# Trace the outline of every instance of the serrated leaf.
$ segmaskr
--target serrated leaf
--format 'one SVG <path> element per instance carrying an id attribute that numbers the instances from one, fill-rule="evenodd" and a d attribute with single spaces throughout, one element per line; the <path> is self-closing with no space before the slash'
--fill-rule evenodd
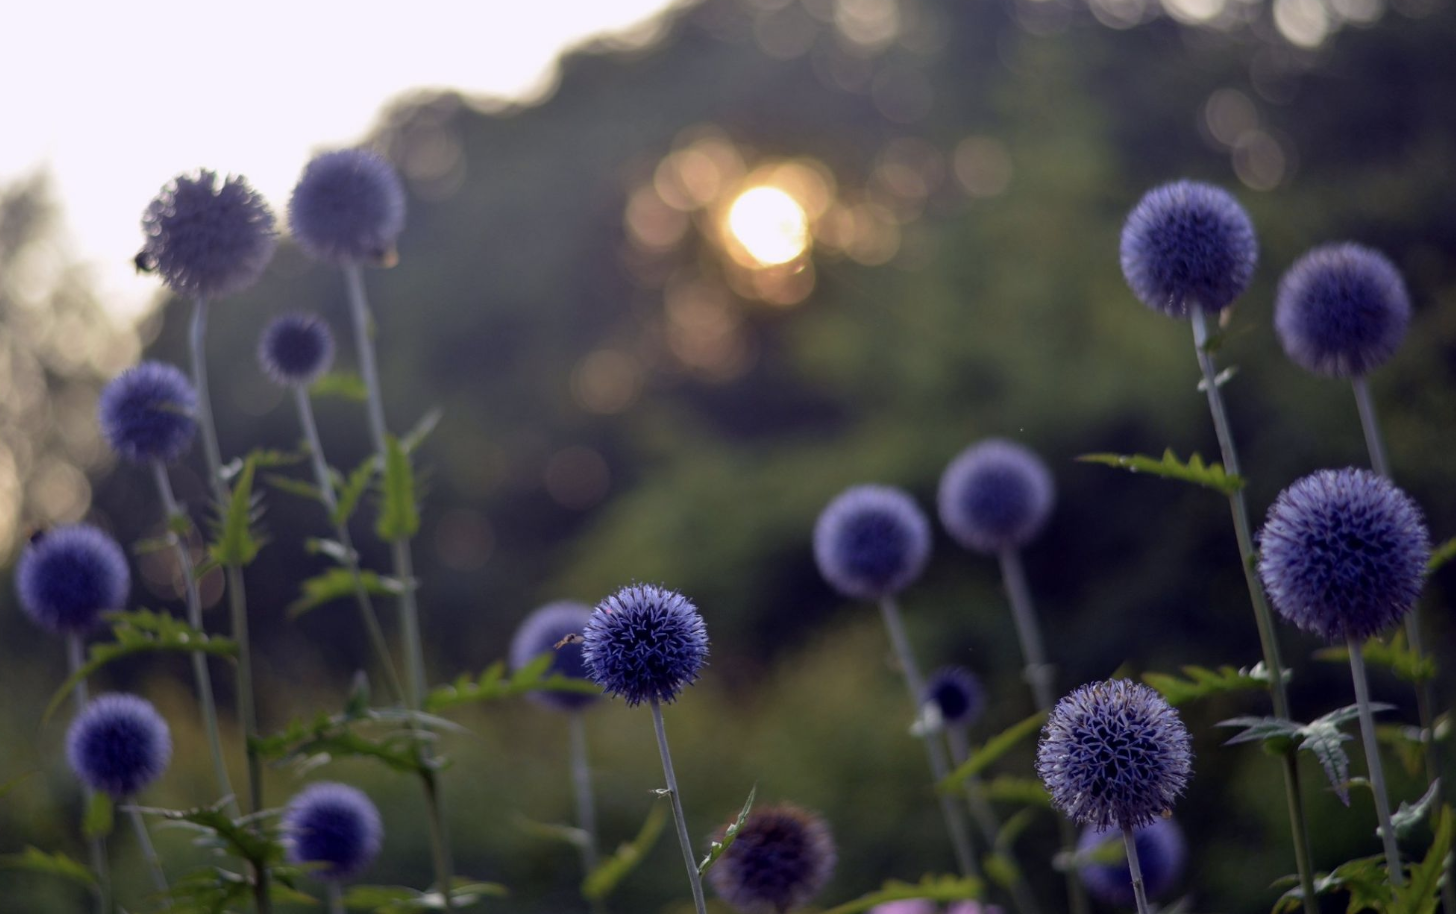
<path id="1" fill-rule="evenodd" d="M 722 839 L 712 841 L 709 852 L 698 865 L 698 872 L 700 877 L 704 876 L 719 858 L 734 842 L 739 832 L 747 820 L 756 796 L 756 783 L 752 788 L 736 820 L 728 826 Z"/>
<path id="2" fill-rule="evenodd" d="M 333 397 L 361 403 L 368 400 L 368 390 L 363 380 L 357 373 L 342 371 L 332 371 L 321 376 L 310 386 L 309 393 L 316 397 Z"/>
<path id="3" fill-rule="evenodd" d="M 943 792 L 952 792 L 960 790 L 965 780 L 980 773 L 1026 738 L 1039 731 L 1046 718 L 1045 712 L 1038 712 L 1008 728 L 990 739 L 981 747 L 972 749 L 966 760 L 936 786 Z"/>
<path id="4" fill-rule="evenodd" d="M 91 795 L 82 822 L 82 832 L 87 839 L 108 837 L 114 828 L 114 803 L 108 794 L 96 792 Z"/>
<path id="5" fill-rule="evenodd" d="M 1404 630 L 1399 628 L 1387 642 L 1371 638 L 1364 644 L 1363 655 L 1368 664 L 1385 668 L 1404 681 L 1420 684 L 1435 678 L 1437 670 L 1435 659 L 1429 655 L 1419 655 L 1409 648 Z M 1317 660 L 1349 664 L 1348 646 L 1336 645 L 1316 651 L 1314 655 Z"/>
<path id="6" fill-rule="evenodd" d="M 1243 728 L 1240 733 L 1225 741 L 1225 745 L 1232 745 L 1254 741 L 1283 740 L 1291 739 L 1297 736 L 1302 725 L 1296 722 L 1281 718 L 1241 716 L 1216 723 L 1220 727 L 1236 727 Z"/>
<path id="7" fill-rule="evenodd" d="M 1427 564 L 1427 574 L 1433 574 L 1442 567 L 1456 558 L 1456 536 L 1445 541 L 1434 549 Z"/>
<path id="8" fill-rule="evenodd" d="M 277 812 L 269 811 L 233 819 L 223 810 L 232 800 L 226 799 L 211 806 L 178 810 L 146 807 L 135 807 L 140 813 L 189 828 L 207 837 L 210 843 L 223 848 L 229 853 L 258 867 L 263 867 L 283 859 L 284 850 L 273 829 L 259 828 L 262 819 Z"/>
<path id="9" fill-rule="evenodd" d="M 348 568 L 332 568 L 301 583 L 301 596 L 288 605 L 287 611 L 290 617 L 296 618 L 311 610 L 334 600 L 352 597 L 358 586 L 371 596 L 386 596 L 397 595 L 402 589 L 397 580 L 369 570 L 361 570 L 356 577 Z"/>
<path id="10" fill-rule="evenodd" d="M 1383 864 L 1383 856 L 1374 856 L 1347 861 L 1328 874 L 1317 876 L 1314 881 L 1316 897 L 1336 891 L 1345 891 L 1351 895 L 1347 910 L 1351 914 L 1362 911 L 1388 911 L 1392 900 L 1390 885 Z M 1293 912 L 1301 909 L 1303 896 L 1301 888 L 1297 885 L 1284 894 L 1274 908 L 1274 912 Z"/>
<path id="11" fill-rule="evenodd" d="M 1450 806 L 1442 806 L 1435 828 L 1435 837 L 1424 859 L 1419 864 L 1409 867 L 1407 885 L 1395 889 L 1395 903 L 1392 914 L 1436 914 L 1441 881 L 1456 834 L 1456 818 Z"/>
<path id="12" fill-rule="evenodd" d="M 407 539 L 415 534 L 419 527 L 418 507 L 415 500 L 415 479 L 409 456 L 398 439 L 387 435 L 382 486 L 382 507 L 376 522 L 376 533 L 380 539 L 389 542 Z"/>
<path id="13" fill-rule="evenodd" d="M 253 481 L 259 461 L 255 450 L 244 460 L 234 480 L 225 509 L 215 525 L 215 541 L 209 545 L 209 553 L 214 560 L 225 566 L 242 567 L 252 562 L 263 544 L 251 526 L 258 516 L 257 504 L 253 496 Z"/>
<path id="14" fill-rule="evenodd" d="M 622 844 L 615 853 L 603 861 L 585 877 L 580 891 L 586 900 L 595 902 L 604 900 L 611 894 L 624 878 L 636 868 L 658 840 L 667 820 L 667 811 L 664 804 L 654 802 L 637 834 L 632 841 Z"/>
<path id="15" fill-rule="evenodd" d="M 1406 801 L 1401 802 L 1398 809 L 1391 815 L 1392 826 L 1398 837 L 1405 838 L 1433 810 L 1440 794 L 1440 779 L 1436 778 L 1429 786 L 1426 792 L 1413 804 Z M 1377 836 L 1382 830 L 1377 827 Z"/>
<path id="16" fill-rule="evenodd" d="M 882 904 L 895 901 L 922 899 L 935 902 L 945 902 L 980 899 L 983 889 L 981 881 L 973 877 L 957 877 L 946 875 L 928 875 L 919 882 L 914 884 L 896 880 L 890 880 L 884 883 L 881 889 L 862 896 L 854 900 L 827 910 L 822 914 L 857 914 Z"/>
<path id="17" fill-rule="evenodd" d="M 43 720 L 48 720 L 75 687 L 82 681 L 112 662 L 136 654 L 154 652 L 199 652 L 215 656 L 234 657 L 238 648 L 231 639 L 208 635 L 193 628 L 175 617 L 143 609 L 134 611 L 105 613 L 103 617 L 111 622 L 114 641 L 93 643 L 89 649 L 86 662 L 64 681 L 52 697 L 43 715 Z"/>
<path id="18" fill-rule="evenodd" d="M 439 758 L 426 760 L 419 751 L 421 741 L 434 738 L 432 733 L 418 730 L 417 726 L 450 726 L 446 721 L 404 710 L 368 709 L 362 714 L 350 713 L 336 715 L 320 714 L 311 720 L 293 720 L 283 732 L 255 739 L 250 743 L 257 754 L 266 761 L 297 762 L 307 767 L 345 757 L 373 759 L 398 772 L 416 774 L 428 773 L 441 765 Z M 378 735 L 362 732 L 361 729 L 383 729 Z"/>
<path id="19" fill-rule="evenodd" d="M 336 526 L 343 526 L 352 516 L 375 473 L 378 463 L 377 458 L 371 456 L 357 466 L 347 477 L 336 480 L 337 486 L 337 505 L 331 519 Z"/>
<path id="20" fill-rule="evenodd" d="M 278 474 L 266 474 L 265 481 L 272 487 L 286 493 L 291 494 L 313 501 L 323 503 L 323 496 L 317 486 L 311 483 Z"/>
<path id="21" fill-rule="evenodd" d="M 1345 805 L 1349 806 L 1349 760 L 1342 745 L 1353 738 L 1339 730 L 1342 725 L 1359 717 L 1359 705 L 1351 705 L 1331 712 L 1307 724 L 1271 717 L 1241 717 L 1221 722 L 1216 726 L 1244 728 L 1241 733 L 1226 741 L 1226 745 L 1255 741 L 1259 741 L 1280 748 L 1290 740 L 1296 740 L 1298 749 L 1312 753 L 1321 764 L 1333 789 Z M 1393 706 L 1381 703 L 1371 703 L 1372 712 L 1390 710 Z"/>
<path id="22" fill-rule="evenodd" d="M 1050 796 L 1040 781 L 1034 778 L 1023 778 L 1003 775 L 976 785 L 982 796 L 989 801 L 1010 803 L 1033 807 L 1050 807 Z"/>
<path id="23" fill-rule="evenodd" d="M 1240 476 L 1227 474 L 1220 463 L 1205 464 L 1200 456 L 1194 452 L 1186 463 L 1179 459 L 1172 448 L 1165 450 L 1161 460 L 1142 455 L 1122 455 L 1107 453 L 1099 453 L 1083 455 L 1075 459 L 1082 462 L 1095 463 L 1128 470 L 1135 473 L 1142 473 L 1191 483 L 1213 489 L 1227 495 L 1233 495 L 1244 486 L 1245 482 Z"/>
<path id="24" fill-rule="evenodd" d="M 93 875 L 87 867 L 62 853 L 48 853 L 33 846 L 27 846 L 22 853 L 0 855 L 0 869 L 21 870 L 54 876 L 76 882 L 88 887 L 94 887 L 96 883 Z"/>
<path id="25" fill-rule="evenodd" d="M 495 662 L 474 679 L 464 674 L 452 684 L 435 688 L 426 697 L 424 703 L 425 710 L 435 713 L 465 704 L 489 701 L 519 696 L 536 691 L 553 691 L 583 694 L 600 694 L 602 689 L 589 681 L 549 672 L 553 657 L 548 652 L 508 676 L 504 661 Z"/>
<path id="26" fill-rule="evenodd" d="M 1157 672 L 1146 672 L 1142 677 L 1144 682 L 1159 692 L 1172 706 L 1178 706 L 1192 700 L 1204 698 L 1216 694 L 1248 690 L 1262 690 L 1267 688 L 1272 679 L 1261 661 L 1249 668 L 1236 668 L 1226 665 L 1215 670 L 1193 665 L 1180 667 L 1185 678 Z"/>
<path id="27" fill-rule="evenodd" d="M 1343 748 L 1343 743 L 1354 738 L 1339 730 L 1337 725 L 1324 722 L 1316 722 L 1301 729 L 1301 749 L 1310 751 L 1320 762 L 1333 789 L 1344 805 L 1350 806 L 1350 799 L 1347 784 L 1349 776 L 1349 759 Z"/>

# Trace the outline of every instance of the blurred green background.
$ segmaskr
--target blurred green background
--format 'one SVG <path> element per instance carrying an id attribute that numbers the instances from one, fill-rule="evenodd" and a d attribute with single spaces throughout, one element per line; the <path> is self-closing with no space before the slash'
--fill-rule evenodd
<path id="1" fill-rule="evenodd" d="M 368 273 L 390 421 L 402 430 L 436 405 L 445 417 L 421 452 L 428 485 L 416 557 L 433 681 L 486 667 L 530 608 L 554 598 L 594 601 L 625 582 L 663 582 L 697 601 L 714 643 L 708 675 L 666 713 L 692 832 L 702 837 L 731 816 L 748 790 L 822 810 L 838 837 L 842 861 L 825 903 L 953 865 L 877 613 L 839 599 L 817 578 L 808 541 L 816 514 L 843 486 L 868 480 L 904 486 L 929 509 L 940 470 L 960 448 L 992 434 L 1026 443 L 1048 459 L 1060 490 L 1050 528 L 1025 554 L 1062 690 L 1112 672 L 1255 662 L 1259 652 L 1225 504 L 1207 491 L 1072 461 L 1088 451 L 1216 453 L 1187 326 L 1146 310 L 1125 289 L 1116 255 L 1122 217 L 1148 187 L 1186 175 L 1232 188 L 1255 218 L 1263 262 L 1232 316 L 1222 361 L 1239 369 L 1226 388 L 1257 520 L 1283 485 L 1317 468 L 1367 462 L 1349 386 L 1307 376 L 1285 359 L 1271 331 L 1272 295 L 1281 272 L 1310 245 L 1351 238 L 1384 250 L 1405 272 L 1416 309 L 1406 346 L 1373 380 L 1398 480 L 1424 506 L 1437 541 L 1456 533 L 1456 222 L 1455 13 L 1443 0 L 1170 1 L 1165 15 L 1137 0 L 710 0 L 673 11 L 647 46 L 599 47 L 568 57 L 553 96 L 532 107 L 487 106 L 444 92 L 399 97 L 381 115 L 374 140 L 402 169 L 411 197 L 397 268 Z M 101 338 L 83 281 L 61 282 L 38 308 L 15 266 L 60 232 L 40 180 L 8 189 L 0 215 L 0 380 L 5 381 L 0 497 L 12 559 L 27 526 L 88 517 L 129 542 L 157 534 L 160 514 L 144 475 L 109 461 L 90 427 L 98 384 L 136 356 L 137 340 Z M 565 722 L 522 702 L 455 714 L 475 735 L 448 738 L 445 787 L 460 872 L 511 887 L 498 911 L 579 911 L 577 857 L 520 825 L 570 818 Z M 1183 887 L 1196 911 L 1265 910 L 1272 880 L 1293 869 L 1276 765 L 1255 749 L 1222 747 L 1216 720 L 1268 710 L 1253 692 L 1189 708 L 1197 775 L 1178 813 L 1193 852 Z M 288 620 L 298 581 L 324 567 L 303 545 L 325 528 L 317 506 L 269 491 L 265 524 L 272 541 L 248 574 L 264 730 L 339 704 L 367 648 L 346 603 Z M 63 675 L 63 652 L 22 617 L 7 581 L 0 595 L 0 784 L 30 774 L 0 802 L 0 854 L 31 844 L 85 858 L 76 827 L 81 799 L 62 761 L 63 720 L 41 726 L 41 707 Z M 257 332 L 283 310 L 318 310 L 334 324 L 349 367 L 343 282 L 285 242 L 263 283 L 212 312 L 213 391 L 225 454 L 298 442 L 292 409 L 253 362 Z M 923 666 L 962 662 L 984 677 L 992 698 L 978 740 L 1032 711 L 996 569 L 937 535 L 935 560 L 902 602 Z M 606 703 L 588 721 L 607 847 L 634 834 L 661 779 L 648 713 Z M 205 756 L 182 660 L 147 660 L 113 666 L 105 684 L 147 693 L 172 722 L 178 757 L 147 802 L 187 806 L 209 798 Z M 415 786 L 359 762 L 324 772 L 369 789 L 389 832 L 371 882 L 428 883 L 428 849 Z M 724 219 L 740 192 L 778 186 L 806 212 L 814 244 L 784 267 L 755 267 Z M 1308 763 L 1304 783 L 1320 869 L 1378 850 L 1367 797 L 1345 810 Z M 1353 700 L 1344 667 L 1310 661 L 1315 642 L 1282 629 L 1296 715 L 1306 720 Z M 612 901 L 613 911 L 682 910 L 687 891 L 670 833 Z M 322 397 L 317 404 L 331 461 L 351 468 L 369 451 L 358 403 Z M 1444 664 L 1439 707 L 1453 705 L 1451 569 L 1434 578 L 1423 602 L 1429 644 Z M 79 911 L 80 898 L 34 875 L 0 872 L 5 910 Z M 184 363 L 185 303 L 171 302 L 141 328 L 145 356 Z M 1019 846 L 1049 911 L 1062 901 L 1048 865 L 1055 823 L 1042 813 Z M 169 567 L 155 555 L 135 563 L 135 605 L 180 609 Z M 1375 695 L 1415 721 L 1409 688 L 1377 671 Z M 145 888 L 131 841 L 116 839 L 119 878 L 134 893 Z M 173 475 L 183 499 L 203 504 L 197 453 Z M 356 531 L 372 567 L 389 567 L 364 514 Z M 1393 795 L 1413 800 L 1421 786 L 1392 757 Z M 169 860 L 194 859 L 181 833 L 159 833 Z M 1029 742 L 996 770 L 1029 777 Z M 275 771 L 269 798 L 282 803 L 300 781 Z"/>

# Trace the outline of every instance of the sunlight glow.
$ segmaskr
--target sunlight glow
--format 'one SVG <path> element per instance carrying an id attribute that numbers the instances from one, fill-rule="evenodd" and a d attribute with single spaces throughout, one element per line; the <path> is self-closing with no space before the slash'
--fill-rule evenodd
<path id="1" fill-rule="evenodd" d="M 757 265 L 770 266 L 788 263 L 804 253 L 810 244 L 808 219 L 804 207 L 786 191 L 773 186 L 756 186 L 741 193 L 729 208 L 726 223 L 730 233 Z"/>

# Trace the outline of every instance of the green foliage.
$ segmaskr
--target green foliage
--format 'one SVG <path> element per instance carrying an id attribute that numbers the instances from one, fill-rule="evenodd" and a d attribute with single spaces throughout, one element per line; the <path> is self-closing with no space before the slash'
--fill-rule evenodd
<path id="1" fill-rule="evenodd" d="M 587 680 L 568 677 L 555 673 L 547 674 L 553 660 L 549 654 L 545 654 L 508 676 L 505 661 L 494 662 L 474 680 L 468 674 L 460 676 L 453 684 L 435 688 L 425 697 L 424 710 L 434 713 L 466 704 L 490 701 L 519 696 L 535 691 L 558 691 L 585 694 L 600 694 L 600 688 Z"/>
<path id="2" fill-rule="evenodd" d="M 347 910 L 373 912 L 373 914 L 407 914 L 411 912 L 445 910 L 444 899 L 439 891 L 423 892 L 407 887 L 395 886 L 355 885 L 346 890 L 341 901 Z M 456 910 L 471 906 L 486 897 L 505 897 L 509 892 L 502 885 L 457 878 L 451 886 L 450 900 Z"/>
<path id="3" fill-rule="evenodd" d="M 267 474 L 264 479 L 269 485 L 283 492 L 301 497 L 311 501 L 319 502 L 323 501 L 322 493 L 316 485 L 308 482 L 279 474 Z"/>
<path id="4" fill-rule="evenodd" d="M 386 449 L 382 487 L 382 505 L 375 529 L 380 539 L 391 542 L 410 538 L 418 532 L 420 520 L 415 496 L 416 482 L 408 453 L 397 438 L 389 435 L 386 439 Z"/>
<path id="5" fill-rule="evenodd" d="M 1279 752 L 1292 743 L 1314 755 L 1322 766 L 1333 789 L 1345 805 L 1349 806 L 1349 760 L 1342 744 L 1354 738 L 1339 729 L 1342 725 L 1356 719 L 1360 713 L 1356 704 L 1331 712 L 1307 724 L 1274 717 L 1239 717 L 1220 722 L 1217 726 L 1245 728 L 1240 733 L 1227 741 L 1226 745 L 1258 741 Z M 1372 702 L 1371 711 L 1377 712 L 1394 709 L 1392 705 Z"/>
<path id="6" fill-rule="evenodd" d="M 1003 802 L 1032 807 L 1050 808 L 1050 796 L 1038 779 L 1001 775 L 987 782 L 974 784 L 972 788 L 978 790 L 987 801 Z"/>
<path id="7" fill-rule="evenodd" d="M 62 853 L 48 853 L 33 846 L 27 846 L 22 853 L 0 855 L 0 869 L 21 870 L 54 876 L 90 887 L 95 887 L 95 878 L 87 867 Z"/>
<path id="8" fill-rule="evenodd" d="M 404 435 L 400 441 L 402 448 L 406 454 L 412 454 L 434 431 L 443 417 L 443 410 L 437 407 L 431 409 L 424 414 L 411 430 Z"/>
<path id="9" fill-rule="evenodd" d="M 1249 690 L 1262 690 L 1268 688 L 1271 678 L 1262 661 L 1252 667 L 1236 668 L 1226 665 L 1214 670 L 1194 665 L 1182 666 L 1180 670 L 1186 678 L 1181 679 L 1173 675 L 1156 672 L 1144 673 L 1142 678 L 1145 683 L 1158 691 L 1171 705 L 1175 706 L 1216 694 Z"/>
<path id="10" fill-rule="evenodd" d="M 889 880 L 878 890 L 846 903 L 827 910 L 823 914 L 857 914 L 884 903 L 901 900 L 924 899 L 939 902 L 946 902 L 980 898 L 982 893 L 982 883 L 973 877 L 963 877 L 927 875 L 918 883 L 913 884 L 897 880 Z"/>
<path id="11" fill-rule="evenodd" d="M 1406 801 L 1401 802 L 1398 809 L 1391 815 L 1392 826 L 1398 837 L 1405 838 L 1432 812 L 1440 795 L 1440 779 L 1436 778 L 1429 786 L 1426 792 L 1413 804 Z M 1383 830 L 1377 827 L 1377 835 Z"/>
<path id="12" fill-rule="evenodd" d="M 944 792 L 952 792 L 960 790 L 965 780 L 980 773 L 1026 738 L 1039 731 L 1046 718 L 1045 712 L 1037 712 L 989 739 L 983 746 L 972 749 L 966 761 L 941 781 L 937 788 Z"/>
<path id="13" fill-rule="evenodd" d="M 194 832 L 196 836 L 195 843 L 218 850 L 260 868 L 274 864 L 283 859 L 284 850 L 269 819 L 275 812 L 267 811 L 234 819 L 224 811 L 230 801 L 225 800 L 213 805 L 179 810 L 145 807 L 137 807 L 142 814 L 158 818 Z"/>
<path id="14" fill-rule="evenodd" d="M 321 376 L 309 387 L 309 392 L 312 396 L 321 398 L 332 397 L 363 404 L 368 398 L 367 388 L 361 376 L 353 372 L 335 370 Z"/>
<path id="15" fill-rule="evenodd" d="M 1450 806 L 1442 806 L 1437 820 L 1434 839 L 1424 859 L 1417 865 L 1410 867 L 1406 885 L 1395 890 L 1395 901 L 1394 914 L 1435 914 L 1438 904 L 1441 879 L 1456 836 L 1456 818 Z"/>
<path id="16" fill-rule="evenodd" d="M 434 734 L 425 727 L 458 729 L 450 722 L 428 715 L 401 709 L 377 709 L 361 707 L 359 702 L 353 700 L 343 713 L 332 715 L 322 713 L 310 720 L 294 720 L 281 733 L 255 739 L 251 747 L 265 760 L 296 763 L 309 768 L 346 757 L 375 759 L 398 773 L 428 774 L 443 764 L 439 757 L 427 758 L 420 752 L 420 744 L 435 739 Z M 379 734 L 362 731 L 383 730 Z"/>
<path id="17" fill-rule="evenodd" d="M 11 780 L 0 785 L 0 798 L 4 797 L 19 786 L 28 779 L 38 772 L 30 771 L 13 778 Z"/>
<path id="18" fill-rule="evenodd" d="M 376 471 L 377 459 L 370 456 L 357 466 L 346 478 L 335 479 L 336 487 L 337 504 L 331 519 L 336 526 L 342 526 L 351 518 Z"/>
<path id="19" fill-rule="evenodd" d="M 1427 565 L 1427 574 L 1433 574 L 1442 567 L 1456 558 L 1456 536 L 1435 547 Z"/>
<path id="20" fill-rule="evenodd" d="M 1077 458 L 1081 462 L 1095 463 L 1125 469 L 1135 473 L 1143 473 L 1191 483 L 1212 489 L 1226 495 L 1233 495 L 1245 486 L 1245 480 L 1238 476 L 1227 474 L 1220 463 L 1205 464 L 1197 453 L 1192 454 L 1186 463 L 1180 460 L 1170 447 L 1164 453 L 1161 460 L 1142 455 L 1121 455 L 1109 453 L 1100 453 L 1084 455 Z"/>
<path id="21" fill-rule="evenodd" d="M 63 682 L 51 699 L 43 715 L 43 720 L 49 719 L 72 690 L 82 681 L 109 664 L 122 658 L 142 653 L 159 652 L 199 652 L 215 656 L 234 657 L 238 647 L 232 640 L 203 633 L 172 616 L 141 609 L 136 611 L 107 613 L 105 617 L 111 624 L 114 641 L 96 643 L 90 646 L 86 662 Z"/>
<path id="22" fill-rule="evenodd" d="M 356 586 L 356 575 L 346 568 L 332 568 L 303 582 L 301 586 L 302 594 L 287 607 L 289 615 L 295 618 L 317 607 L 337 599 L 353 597 Z M 358 574 L 358 585 L 371 596 L 386 596 L 397 595 L 402 589 L 397 579 L 381 575 L 371 570 L 361 570 Z"/>
<path id="23" fill-rule="evenodd" d="M 666 824 L 667 812 L 663 804 L 655 802 L 650 808 L 648 814 L 634 839 L 621 845 L 614 854 L 604 860 L 584 878 L 581 890 L 583 897 L 589 901 L 598 902 L 607 898 L 626 876 L 632 872 L 656 843 Z"/>
<path id="24" fill-rule="evenodd" d="M 213 561 L 221 565 L 240 567 L 250 564 L 266 541 L 252 527 L 261 515 L 260 497 L 255 497 L 253 490 L 254 479 L 258 468 L 286 465 L 297 461 L 299 456 L 271 450 L 253 450 L 239 464 L 235 463 L 226 470 L 230 478 L 231 489 L 227 504 L 214 524 L 214 540 L 209 546 L 209 553 Z"/>
<path id="25" fill-rule="evenodd" d="M 700 877 L 705 875 L 724 852 L 733 844 L 749 815 L 756 796 L 757 784 L 751 790 L 736 820 L 728 826 L 721 841 L 717 840 L 711 841 L 709 852 L 698 865 L 698 872 Z"/>
<path id="26" fill-rule="evenodd" d="M 1387 641 L 1368 639 L 1363 648 L 1364 658 L 1369 664 L 1386 668 L 1400 679 L 1418 684 L 1434 679 L 1437 671 L 1434 656 L 1417 654 L 1408 645 L 1404 629 L 1398 629 Z M 1349 651 L 1347 646 L 1337 645 L 1318 650 L 1314 655 L 1316 659 L 1349 665 Z"/>
<path id="27" fill-rule="evenodd" d="M 82 833 L 87 839 L 108 837 L 114 829 L 114 805 L 110 796 L 101 792 L 94 792 L 90 799 L 82 823 Z"/>

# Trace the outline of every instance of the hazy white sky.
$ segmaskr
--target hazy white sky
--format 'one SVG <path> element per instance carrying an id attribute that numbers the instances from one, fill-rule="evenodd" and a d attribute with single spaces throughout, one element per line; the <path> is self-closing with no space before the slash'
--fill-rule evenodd
<path id="1" fill-rule="evenodd" d="M 592 36 L 642 25 L 669 0 L 410 0 L 403 2 L 312 0 L 138 0 L 73 2 L 18 0 L 0 5 L 0 186 L 45 165 L 53 172 L 70 231 L 82 256 L 96 264 L 98 283 L 116 313 L 137 313 L 157 291 L 155 278 L 133 276 L 130 261 L 140 244 L 139 216 L 161 185 L 176 173 L 202 166 L 246 175 L 280 213 L 296 177 L 311 152 L 359 140 L 387 99 L 416 87 L 453 87 L 472 94 L 515 97 L 537 95 L 550 81 L 558 53 Z"/>

